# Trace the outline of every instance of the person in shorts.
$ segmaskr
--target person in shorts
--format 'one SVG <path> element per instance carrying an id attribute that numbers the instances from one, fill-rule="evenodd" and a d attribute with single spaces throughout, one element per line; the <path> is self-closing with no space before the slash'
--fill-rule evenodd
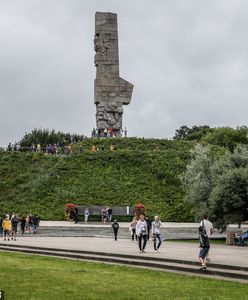
<path id="1" fill-rule="evenodd" d="M 208 254 L 210 248 L 209 239 L 207 234 L 203 226 L 200 226 L 199 229 L 199 233 L 200 249 L 199 258 L 201 265 L 201 270 L 207 270 L 207 260 L 206 258 Z"/>
<path id="2" fill-rule="evenodd" d="M 4 240 L 5 242 L 8 235 L 8 242 L 10 239 L 10 231 L 11 225 L 8 217 L 6 216 L 4 220 L 3 221 L 2 225 L 4 233 Z"/>
<path id="3" fill-rule="evenodd" d="M 205 230 L 209 240 L 209 244 L 210 243 L 211 235 L 213 234 L 214 230 L 213 231 L 213 226 L 212 222 L 209 221 L 209 219 L 208 215 L 204 215 L 202 221 L 200 222 L 200 226 L 203 226 L 204 230 Z M 208 251 L 208 257 L 207 255 L 206 259 L 209 264 L 210 260 L 209 253 Z"/>

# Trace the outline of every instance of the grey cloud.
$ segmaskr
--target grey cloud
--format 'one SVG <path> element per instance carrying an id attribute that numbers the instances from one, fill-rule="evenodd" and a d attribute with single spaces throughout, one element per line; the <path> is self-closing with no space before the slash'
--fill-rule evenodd
<path id="1" fill-rule="evenodd" d="M 161 137 L 171 137 L 176 129 L 181 125 L 208 124 L 214 126 L 228 125 L 235 126 L 247 123 L 246 113 L 248 106 L 247 102 L 248 62 L 247 52 L 248 48 L 247 36 L 248 20 L 246 16 L 248 5 L 246 0 L 212 0 L 208 1 L 188 0 L 158 0 L 154 1 L 142 0 L 111 0 L 107 1 L 97 0 L 88 1 L 76 0 L 69 1 L 63 0 L 18 0 L 8 1 L 0 1 L 0 42 L 1 46 L 0 59 L 0 146 L 20 139 L 24 132 L 36 127 L 54 128 L 59 130 L 89 134 L 95 123 L 95 109 L 93 99 L 93 81 L 95 76 L 93 42 L 95 11 L 110 11 L 118 13 L 120 46 L 120 66 L 121 76 L 134 84 L 134 92 L 131 104 L 125 108 L 124 122 L 132 136 Z"/>

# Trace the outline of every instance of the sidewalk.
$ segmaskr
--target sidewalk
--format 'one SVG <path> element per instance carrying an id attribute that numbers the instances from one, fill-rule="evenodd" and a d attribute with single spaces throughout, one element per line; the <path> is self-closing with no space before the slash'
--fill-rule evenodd
<path id="1" fill-rule="evenodd" d="M 65 221 L 42 221 L 41 219 L 40 226 L 43 227 L 57 227 L 55 226 L 64 227 L 68 227 L 68 226 L 72 227 L 76 226 L 77 227 L 101 227 L 105 226 L 108 227 L 113 223 L 111 222 L 105 222 L 107 223 L 99 222 L 88 222 L 86 223 L 82 222 L 75 224 L 73 222 Z M 167 222 L 163 222 L 163 227 L 168 228 L 198 228 L 199 224 L 197 223 L 185 223 Z M 131 222 L 118 222 L 121 228 L 129 228 Z"/>
<path id="2" fill-rule="evenodd" d="M 140 254 L 138 250 L 138 245 L 136 241 L 121 239 L 116 242 L 112 239 L 108 238 L 98 238 L 76 237 L 37 237 L 36 238 L 28 237 L 18 237 L 16 241 L 4 242 L 2 238 L 0 242 L 6 244 L 31 246 L 53 248 L 59 249 L 82 250 L 95 251 L 111 253 L 116 253 L 147 256 L 185 260 L 198 261 L 199 245 L 198 243 L 181 242 L 163 242 L 159 253 L 155 253 L 153 250 L 153 242 L 149 241 L 146 249 L 146 253 Z M 210 251 L 211 262 L 214 263 L 236 266 L 244 266 L 248 267 L 248 248 L 246 247 L 229 246 L 212 244 Z"/>

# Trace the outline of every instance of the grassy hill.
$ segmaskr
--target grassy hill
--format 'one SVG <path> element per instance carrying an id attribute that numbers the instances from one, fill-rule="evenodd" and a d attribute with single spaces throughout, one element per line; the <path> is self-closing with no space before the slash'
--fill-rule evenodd
<path id="1" fill-rule="evenodd" d="M 72 202 L 76 204 L 97 205 L 133 205 L 140 202 L 145 204 L 150 215 L 159 214 L 163 220 L 172 221 L 192 221 L 190 205 L 183 201 L 184 192 L 178 176 L 183 172 L 190 159 L 190 150 L 193 146 L 194 142 L 147 139 L 125 138 L 127 139 L 90 139 L 73 146 L 73 153 L 70 157 L 45 155 L 41 153 L 0 152 L 0 214 L 15 211 L 22 214 L 31 212 L 39 214 L 44 219 L 64 219 L 63 211 L 65 203 Z M 93 154 L 90 149 L 93 144 L 100 150 Z M 115 144 L 115 151 L 108 150 L 111 144 Z M 81 148 L 85 149 L 83 153 L 79 153 Z"/>

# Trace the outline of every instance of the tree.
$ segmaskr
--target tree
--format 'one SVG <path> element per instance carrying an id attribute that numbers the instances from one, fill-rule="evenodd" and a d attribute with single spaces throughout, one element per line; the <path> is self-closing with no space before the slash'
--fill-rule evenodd
<path id="1" fill-rule="evenodd" d="M 236 223 L 240 226 L 242 222 L 248 219 L 248 167 L 245 168 L 238 168 L 230 170 L 222 175 L 213 189 L 210 196 L 209 200 L 210 206 L 211 216 L 215 221 L 216 227 L 224 229 L 228 223 Z"/>
<path id="2" fill-rule="evenodd" d="M 190 128 L 187 126 L 181 126 L 180 128 L 175 131 L 175 135 L 174 135 L 173 139 L 182 140 L 180 139 L 185 139 L 185 137 L 189 134 Z"/>
<path id="3" fill-rule="evenodd" d="M 239 129 L 235 129 L 228 127 L 224 127 L 222 128 L 215 128 L 214 132 L 209 132 L 208 134 L 203 137 L 202 141 L 207 143 L 224 147 L 231 151 L 234 151 L 235 147 L 239 144 L 248 144 L 247 134 L 247 130 L 244 130 L 244 128 Z"/>
<path id="4" fill-rule="evenodd" d="M 212 188 L 212 183 L 211 168 L 213 163 L 210 152 L 211 152 L 210 147 L 205 147 L 198 143 L 192 151 L 191 149 L 191 157 L 192 155 L 191 163 L 187 167 L 186 173 L 184 175 L 181 179 L 185 187 L 187 187 L 189 200 L 194 206 L 195 210 L 196 218 L 205 213 L 208 208 L 208 201 Z"/>
<path id="5" fill-rule="evenodd" d="M 216 153 L 213 157 L 209 147 L 204 147 L 200 145 L 197 145 L 192 153 L 192 158 L 191 163 L 187 166 L 187 170 L 182 179 L 188 190 L 188 195 L 190 202 L 194 205 L 197 216 L 206 212 L 210 214 L 212 219 L 217 227 L 223 229 L 228 223 L 236 223 L 240 224 L 248 219 L 248 150 L 247 146 L 239 146 L 232 152 L 227 151 L 219 159 Z"/>
<path id="6" fill-rule="evenodd" d="M 21 147 L 29 147 L 33 144 L 35 145 L 39 144 L 43 147 L 44 147 L 49 144 L 58 144 L 56 143 L 62 144 L 66 144 L 70 143 L 74 141 L 76 142 L 80 140 L 80 136 L 76 134 L 72 134 L 60 132 L 60 131 L 56 132 L 54 129 L 50 131 L 47 129 L 39 129 L 35 128 L 29 133 L 25 133 L 24 137 L 21 139 L 19 143 L 20 143 Z"/>
<path id="7" fill-rule="evenodd" d="M 209 127 L 208 125 L 198 126 L 195 125 L 190 128 L 190 127 L 183 125 L 185 126 L 182 126 L 178 129 L 175 132 L 175 136 L 173 137 L 174 139 L 183 140 L 193 140 L 200 141 L 202 138 L 204 136 L 209 132 L 213 131 L 214 129 Z"/>

